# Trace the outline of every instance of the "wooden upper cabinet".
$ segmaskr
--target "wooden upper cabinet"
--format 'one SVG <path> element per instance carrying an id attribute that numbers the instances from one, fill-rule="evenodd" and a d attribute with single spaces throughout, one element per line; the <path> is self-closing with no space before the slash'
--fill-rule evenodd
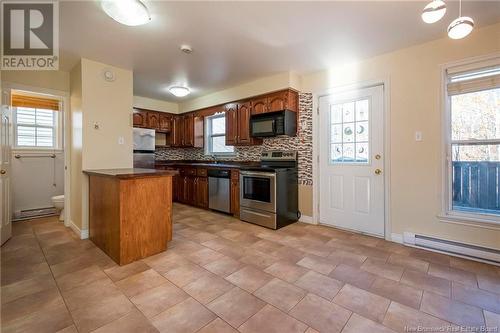
<path id="1" fill-rule="evenodd" d="M 148 123 L 148 118 L 147 120 L 148 114 L 148 112 L 143 110 L 137 109 L 134 108 L 133 113 L 133 126 L 136 127 L 147 127 Z"/>
<path id="2" fill-rule="evenodd" d="M 256 114 L 279 111 L 286 109 L 296 112 L 298 112 L 298 93 L 290 89 L 286 90 L 280 91 L 262 96 L 252 99 L 252 114 Z"/>
<path id="3" fill-rule="evenodd" d="M 191 147 L 194 146 L 194 114 L 184 115 L 184 131 L 184 135 L 183 146 Z"/>
<path id="4" fill-rule="evenodd" d="M 245 103 L 239 104 L 238 111 L 238 143 L 244 145 L 248 144 L 252 144 L 254 139 L 250 135 L 250 127 L 251 105 L 250 101 Z"/>
<path id="5" fill-rule="evenodd" d="M 251 106 L 252 104 L 252 114 L 258 114 L 267 112 L 268 103 L 268 99 L 267 96 L 264 97 L 252 99 Z"/>
<path id="6" fill-rule="evenodd" d="M 158 130 L 165 132 L 170 132 L 171 130 L 171 124 L 172 118 L 169 114 L 159 113 L 159 126 Z"/>
<path id="7" fill-rule="evenodd" d="M 194 131 L 194 145 L 192 146 L 199 148 L 203 148 L 204 144 L 204 117 L 202 116 L 198 115 L 194 116 L 194 123 L 193 127 Z"/>
<path id="8" fill-rule="evenodd" d="M 226 145 L 237 145 L 238 128 L 237 107 L 237 103 L 229 103 L 231 104 L 226 104 L 224 108 L 225 112 L 225 122 L 226 130 L 225 135 Z"/>
<path id="9" fill-rule="evenodd" d="M 148 124 L 147 128 L 155 129 L 155 130 L 159 129 L 160 120 L 159 119 L 159 113 L 155 112 L 148 112 L 147 114 Z"/>
<path id="10" fill-rule="evenodd" d="M 183 117 L 181 116 L 174 116 L 173 120 L 172 121 L 172 131 L 171 135 L 172 139 L 172 146 L 175 147 L 181 147 L 183 144 L 183 130 L 184 132 L 183 123 Z"/>

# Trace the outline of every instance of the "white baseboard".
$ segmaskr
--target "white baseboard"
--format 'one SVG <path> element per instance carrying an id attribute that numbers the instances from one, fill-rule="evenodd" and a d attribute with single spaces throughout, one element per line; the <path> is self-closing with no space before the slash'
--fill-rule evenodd
<path id="1" fill-rule="evenodd" d="M 301 215 L 300 219 L 298 220 L 301 222 L 311 224 L 316 224 L 313 222 L 313 218 L 310 216 L 305 215 Z"/>
<path id="2" fill-rule="evenodd" d="M 87 229 L 82 230 L 78 227 L 75 225 L 73 221 L 71 221 L 69 222 L 69 226 L 80 238 L 81 239 L 88 239 L 89 237 L 89 230 Z"/>
<path id="3" fill-rule="evenodd" d="M 403 235 L 394 233 L 391 234 L 391 239 L 390 239 L 391 241 L 396 243 L 403 244 Z"/>

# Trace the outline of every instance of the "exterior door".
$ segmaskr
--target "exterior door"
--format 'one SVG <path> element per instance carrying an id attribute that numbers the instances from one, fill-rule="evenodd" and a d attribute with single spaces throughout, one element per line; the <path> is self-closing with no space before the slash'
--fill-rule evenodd
<path id="1" fill-rule="evenodd" d="M 0 128 L 0 220 L 1 218 L 0 228 L 1 244 L 5 243 L 12 235 L 11 212 L 10 187 L 11 163 L 11 128 L 12 124 L 10 102 L 10 93 L 7 91 L 2 91 L 1 119 Z"/>
<path id="2" fill-rule="evenodd" d="M 320 133 L 320 181 L 320 223 L 373 235 L 384 236 L 385 232 L 384 223 L 384 161 L 384 116 L 383 85 L 320 97 L 319 101 Z"/>

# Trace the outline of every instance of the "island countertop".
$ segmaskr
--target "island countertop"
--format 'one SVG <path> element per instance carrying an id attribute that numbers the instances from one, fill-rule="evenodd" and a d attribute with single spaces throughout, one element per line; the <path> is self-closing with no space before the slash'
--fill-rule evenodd
<path id="1" fill-rule="evenodd" d="M 152 177 L 175 176 L 179 172 L 172 170 L 149 169 L 141 168 L 121 168 L 117 169 L 108 169 L 86 170 L 82 171 L 86 174 L 93 175 L 111 177 L 115 177 L 121 179 L 137 178 Z"/>

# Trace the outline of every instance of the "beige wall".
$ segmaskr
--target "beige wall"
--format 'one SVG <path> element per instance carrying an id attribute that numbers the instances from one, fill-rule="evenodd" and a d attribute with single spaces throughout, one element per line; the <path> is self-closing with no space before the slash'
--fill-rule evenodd
<path id="1" fill-rule="evenodd" d="M 70 185 L 71 191 L 70 206 L 71 222 L 79 228 L 82 226 L 82 185 L 84 176 L 82 173 L 82 147 L 83 143 L 82 114 L 82 87 L 81 62 L 72 69 L 70 76 L 71 77 L 70 84 L 70 115 L 71 126 L 67 126 L 71 137 L 70 146 Z"/>
<path id="2" fill-rule="evenodd" d="M 262 78 L 233 87 L 212 93 L 184 102 L 179 105 L 179 112 L 186 112 L 241 99 L 273 91 L 291 87 L 299 90 L 300 78 L 296 74 L 288 72 L 278 74 Z"/>
<path id="3" fill-rule="evenodd" d="M 131 115 L 133 103 L 133 78 L 132 71 L 119 68 L 82 58 L 80 62 L 71 72 L 72 140 L 72 177 L 71 184 L 72 192 L 71 209 L 72 221 L 80 230 L 88 230 L 88 180 L 81 170 L 94 169 L 119 168 L 131 168 L 133 163 L 132 120 Z M 102 74 L 104 69 L 112 70 L 115 74 L 116 80 L 112 82 L 105 81 Z M 119 137 L 123 137 L 123 144 L 119 144 Z M 94 128 L 96 123 L 99 128 Z"/>
<path id="4" fill-rule="evenodd" d="M 389 215 L 392 223 L 392 232 L 399 234 L 408 231 L 500 249 L 500 229 L 492 230 L 476 227 L 441 222 L 437 217 L 441 210 L 442 125 L 441 92 L 441 65 L 447 63 L 472 57 L 491 54 L 500 51 L 500 23 L 475 30 L 469 37 L 458 41 L 445 38 L 384 55 L 353 65 L 307 75 L 302 77 L 302 91 L 322 92 L 329 88 L 345 85 L 388 78 L 390 82 L 390 127 L 386 130 L 390 132 L 391 140 L 390 144 L 391 154 L 390 194 L 391 198 Z M 414 136 L 416 130 L 423 132 L 423 142 L 415 142 Z"/>
<path id="5" fill-rule="evenodd" d="M 69 72 L 59 71 L 2 71 L 2 81 L 20 84 L 28 86 L 57 90 L 68 92 L 70 88 L 70 77 Z"/>
<path id="6" fill-rule="evenodd" d="M 160 100 L 139 96 L 133 96 L 133 106 L 135 107 L 152 110 L 173 113 L 179 113 L 179 104 L 171 102 Z"/>

